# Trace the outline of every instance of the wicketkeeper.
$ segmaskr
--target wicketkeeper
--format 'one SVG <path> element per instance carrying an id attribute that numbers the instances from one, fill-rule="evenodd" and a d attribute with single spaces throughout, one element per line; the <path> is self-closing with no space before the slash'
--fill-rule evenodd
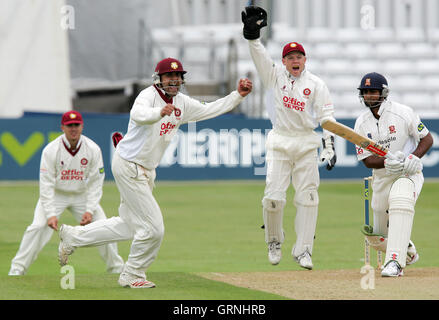
<path id="1" fill-rule="evenodd" d="M 408 106 L 388 100 L 389 89 L 387 81 L 383 75 L 373 72 L 365 75 L 362 79 L 359 88 L 360 98 L 368 110 L 361 114 L 356 121 L 354 130 L 360 134 L 368 137 L 388 149 L 397 158 L 391 160 L 379 157 L 360 147 L 356 147 L 358 160 L 362 161 L 367 168 L 373 169 L 373 181 L 372 185 L 373 193 L 371 205 L 373 212 L 373 230 L 368 230 L 370 243 L 376 249 L 386 252 L 384 267 L 381 274 L 384 277 L 393 277 L 402 276 L 404 267 L 417 261 L 419 256 L 413 243 L 410 238 L 415 211 L 415 204 L 422 189 L 424 178 L 422 172 L 423 166 L 420 159 L 426 154 L 433 144 L 432 136 L 417 114 Z M 375 241 L 380 238 L 386 241 Z"/>
<path id="2" fill-rule="evenodd" d="M 60 230 L 60 245 L 59 256 L 61 265 L 67 264 L 68 255 L 77 247 L 93 246 L 114 241 L 132 240 L 129 257 L 119 278 L 119 284 L 124 287 L 139 288 L 150 288 L 156 285 L 146 279 L 146 270 L 157 256 L 164 234 L 164 227 L 162 213 L 152 193 L 156 174 L 155 170 L 179 126 L 189 122 L 209 119 L 230 111 L 240 103 L 252 90 L 252 82 L 247 79 L 240 79 L 236 90 L 225 97 L 209 103 L 204 104 L 180 92 L 180 88 L 184 83 L 185 71 L 180 61 L 168 57 L 157 64 L 153 78 L 154 84 L 141 92 L 136 99 L 131 110 L 127 133 L 123 139 L 113 137 L 115 142 L 120 141 L 117 145 L 112 164 L 112 170 L 121 198 L 119 216 L 80 227 L 62 226 Z"/>
<path id="3" fill-rule="evenodd" d="M 83 125 L 83 119 L 81 113 L 74 111 L 68 111 L 62 116 L 61 127 L 64 134 L 48 144 L 43 150 L 41 158 L 39 188 L 40 186 L 40 196 L 34 214 L 34 219 L 31 225 L 26 229 L 18 251 L 11 264 L 9 275 L 24 275 L 39 253 L 51 238 L 54 230 L 58 230 L 58 219 L 67 208 L 81 225 L 86 225 L 93 221 L 105 220 L 106 216 L 99 203 L 102 196 L 102 188 L 105 174 L 101 151 L 98 145 L 86 136 L 82 135 Z M 113 273 L 121 273 L 123 266 L 123 259 L 118 255 L 116 243 L 109 243 L 99 247 L 99 253 L 107 265 L 107 271 Z"/>
<path id="4" fill-rule="evenodd" d="M 318 159 L 328 162 L 326 168 L 331 171 L 337 161 L 334 146 L 334 136 L 324 129 L 323 136 L 323 150 L 319 158 L 318 151 L 321 141 L 314 128 L 328 120 L 334 120 L 334 111 L 328 88 L 324 82 L 305 68 L 306 56 L 303 46 L 295 41 L 285 45 L 282 52 L 282 66 L 275 65 L 260 40 L 260 29 L 267 25 L 267 12 L 262 8 L 248 5 L 242 13 L 243 31 L 244 38 L 248 40 L 251 56 L 265 88 L 273 90 L 274 96 L 275 117 L 271 119 L 273 128 L 268 135 L 266 143 L 266 187 L 262 202 L 265 231 L 265 240 L 268 245 L 268 259 L 274 266 L 281 261 L 281 245 L 284 241 L 283 218 L 287 190 L 291 182 L 295 190 L 294 204 L 296 208 L 295 229 L 297 238 L 292 250 L 292 257 L 305 269 L 313 269 L 312 254 L 317 220 L 319 199 L 318 192 L 319 182 Z"/>

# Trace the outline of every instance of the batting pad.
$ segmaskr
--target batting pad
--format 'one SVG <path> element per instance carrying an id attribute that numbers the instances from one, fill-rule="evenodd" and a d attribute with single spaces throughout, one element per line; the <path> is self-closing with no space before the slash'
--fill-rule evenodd
<path id="1" fill-rule="evenodd" d="M 283 243 L 284 239 L 283 224 L 283 218 L 284 208 L 286 201 L 284 200 L 276 200 L 265 198 L 262 200 L 263 210 L 263 216 L 265 228 L 265 240 L 267 244 L 271 242 L 276 242 Z"/>
<path id="2" fill-rule="evenodd" d="M 295 229 L 297 237 L 296 242 L 293 248 L 292 253 L 293 257 L 297 257 L 307 251 L 312 254 L 313 245 L 318 213 L 318 206 L 297 206 L 297 211 L 295 221 Z"/>
<path id="3" fill-rule="evenodd" d="M 400 178 L 395 181 L 391 188 L 389 196 L 389 229 L 385 263 L 391 260 L 397 260 L 403 269 L 406 265 L 406 260 L 407 250 L 410 239 L 414 216 L 415 210 L 414 210 L 416 195 L 414 183 L 409 178 Z"/>

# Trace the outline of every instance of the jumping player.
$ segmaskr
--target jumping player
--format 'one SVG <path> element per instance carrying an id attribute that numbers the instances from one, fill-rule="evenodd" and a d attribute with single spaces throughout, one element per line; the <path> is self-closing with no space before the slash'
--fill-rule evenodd
<path id="1" fill-rule="evenodd" d="M 370 138 L 387 148 L 397 158 L 391 160 L 379 157 L 360 147 L 356 147 L 358 160 L 362 161 L 367 168 L 373 169 L 373 184 L 372 208 L 374 218 L 373 233 L 387 237 L 387 243 L 386 248 L 379 248 L 386 252 L 384 268 L 380 274 L 384 277 L 393 277 L 402 276 L 404 267 L 415 262 L 419 259 L 416 249 L 410 238 L 415 211 L 415 204 L 421 191 L 424 180 L 422 172 L 423 166 L 420 159 L 427 153 L 433 143 L 432 136 L 417 114 L 408 106 L 387 100 L 389 90 L 387 81 L 383 75 L 374 72 L 364 75 L 358 88 L 360 98 L 368 110 L 361 114 L 356 121 L 354 130 L 360 134 Z"/>
<path id="2" fill-rule="evenodd" d="M 297 238 L 292 250 L 292 256 L 303 268 L 312 269 L 313 265 L 311 258 L 317 221 L 319 200 L 318 193 L 319 179 L 317 150 L 320 145 L 320 138 L 314 130 L 317 126 L 328 120 L 335 120 L 333 116 L 334 111 L 328 88 L 324 82 L 305 68 L 306 56 L 303 46 L 295 41 L 284 45 L 282 56 L 283 66 L 276 66 L 260 41 L 260 29 L 267 25 L 267 13 L 263 8 L 248 5 L 242 13 L 243 31 L 244 38 L 248 40 L 251 56 L 265 88 L 273 90 L 275 101 L 275 116 L 272 120 L 273 128 L 268 135 L 266 143 L 266 162 L 267 168 L 265 193 L 262 201 L 265 232 L 265 240 L 268 245 L 268 258 L 271 264 L 276 265 L 281 261 L 281 245 L 284 241 L 283 220 L 284 207 L 286 202 L 286 192 L 291 182 L 295 190 L 294 204 L 296 208 L 295 229 Z M 332 169 L 336 162 L 333 135 L 324 129 L 323 136 L 323 150 L 320 156 L 321 161 L 326 161 L 328 170 Z"/>
<path id="3" fill-rule="evenodd" d="M 83 119 L 81 113 L 74 111 L 68 111 L 62 116 L 61 127 L 64 134 L 51 142 L 43 149 L 40 166 L 40 197 L 35 210 L 33 223 L 26 229 L 18 251 L 12 261 L 9 275 L 24 275 L 39 253 L 51 238 L 54 230 L 58 230 L 58 219 L 65 209 L 69 209 L 81 225 L 86 225 L 93 221 L 106 219 L 105 213 L 99 203 L 102 196 L 102 189 L 104 178 L 104 172 L 102 156 L 99 146 L 86 136 L 82 135 L 83 125 Z M 100 254 L 107 265 L 107 271 L 113 273 L 121 273 L 124 262 L 117 252 L 117 244 L 111 243 L 99 247 Z"/>
<path id="4" fill-rule="evenodd" d="M 152 193 L 155 177 L 155 170 L 171 140 L 172 134 L 184 123 L 209 119 L 230 111 L 240 103 L 252 90 L 252 82 L 247 79 L 240 79 L 236 90 L 225 97 L 210 103 L 204 104 L 181 93 L 180 89 L 184 82 L 185 71 L 180 61 L 168 57 L 157 64 L 153 78 L 154 84 L 141 92 L 136 99 L 130 113 L 130 118 L 126 135 L 117 145 L 112 164 L 112 171 L 121 196 L 121 203 L 119 209 L 119 216 L 85 226 L 74 227 L 63 225 L 60 230 L 60 245 L 59 256 L 61 265 L 67 264 L 68 255 L 77 247 L 92 246 L 115 241 L 132 240 L 130 254 L 118 281 L 121 286 L 135 288 L 150 288 L 156 285 L 146 279 L 146 269 L 156 259 L 164 234 L 164 225 L 161 211 Z"/>

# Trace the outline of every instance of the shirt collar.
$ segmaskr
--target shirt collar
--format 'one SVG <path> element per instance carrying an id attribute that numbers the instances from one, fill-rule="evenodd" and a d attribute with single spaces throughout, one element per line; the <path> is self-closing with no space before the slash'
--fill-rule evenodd
<path id="1" fill-rule="evenodd" d="M 168 104 L 172 104 L 173 102 L 173 97 L 168 98 L 166 95 L 164 90 L 158 87 L 155 84 L 153 85 L 154 87 L 157 91 L 162 99 Z"/>
<path id="2" fill-rule="evenodd" d="M 385 100 L 381 103 L 381 104 L 377 113 L 378 113 L 379 116 L 383 115 L 382 114 L 387 108 L 390 103 L 389 101 Z"/>
<path id="3" fill-rule="evenodd" d="M 71 149 L 71 147 L 70 143 L 66 137 L 64 133 L 62 136 L 62 140 L 64 144 L 67 148 Z M 79 149 L 82 143 L 83 139 L 82 140 L 82 135 L 81 135 L 76 147 L 76 149 Z"/>

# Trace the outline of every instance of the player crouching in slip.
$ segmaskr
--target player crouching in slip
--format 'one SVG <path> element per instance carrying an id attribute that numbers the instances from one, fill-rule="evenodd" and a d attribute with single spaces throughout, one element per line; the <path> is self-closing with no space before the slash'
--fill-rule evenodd
<path id="1" fill-rule="evenodd" d="M 185 70 L 178 59 L 168 58 L 158 62 L 153 76 L 154 84 L 141 92 L 136 99 L 131 110 L 127 133 L 123 139 L 117 135 L 113 137 L 115 144 L 119 141 L 112 162 L 112 172 L 121 197 L 118 217 L 80 227 L 62 226 L 60 230 L 60 244 L 59 259 L 61 265 L 67 264 L 68 257 L 76 248 L 97 245 L 114 241 L 132 240 L 129 256 L 118 282 L 122 287 L 139 288 L 148 288 L 155 287 L 154 283 L 146 279 L 146 270 L 156 258 L 164 235 L 164 225 L 161 210 L 152 193 L 155 179 L 155 170 L 179 126 L 188 122 L 210 119 L 230 111 L 240 103 L 252 90 L 252 82 L 247 79 L 240 79 L 236 90 L 227 96 L 210 103 L 202 103 L 180 92 L 180 88 L 184 81 Z"/>
<path id="2" fill-rule="evenodd" d="M 40 189 L 40 196 L 35 209 L 33 222 L 26 230 L 17 253 L 12 261 L 9 275 L 24 275 L 39 253 L 48 242 L 53 234 L 53 230 L 58 230 L 58 219 L 65 209 L 69 210 L 82 226 L 94 221 L 106 219 L 105 213 L 99 203 L 102 196 L 102 188 L 105 175 L 101 151 L 98 145 L 86 136 L 82 135 L 83 125 L 83 119 L 81 113 L 74 111 L 67 111 L 61 118 L 61 128 L 64 134 L 48 144 L 43 150 L 41 158 L 39 183 Z M 99 253 L 107 265 L 107 271 L 113 273 L 121 273 L 124 262 L 117 252 L 117 244 L 109 243 L 99 248 Z"/>
<path id="3" fill-rule="evenodd" d="M 386 99 L 389 92 L 387 80 L 380 74 L 374 72 L 364 75 L 359 86 L 360 98 L 365 106 L 370 109 L 360 115 L 356 121 L 354 131 L 375 141 L 387 148 L 393 154 L 395 158 L 385 158 L 374 155 L 362 147 L 357 147 L 357 157 L 369 168 L 373 169 L 373 181 L 372 185 L 373 193 L 371 206 L 373 211 L 374 220 L 373 230 L 368 230 L 371 245 L 376 249 L 386 252 L 384 267 L 381 273 L 382 277 L 393 277 L 402 276 L 406 264 L 411 264 L 417 261 L 419 256 L 413 243 L 410 239 L 415 211 L 415 204 L 421 191 L 424 180 L 422 172 L 423 166 L 420 159 L 426 154 L 433 144 L 433 138 L 416 113 L 409 107 Z M 380 235 L 388 239 L 385 243 L 374 242 L 373 240 Z"/>

